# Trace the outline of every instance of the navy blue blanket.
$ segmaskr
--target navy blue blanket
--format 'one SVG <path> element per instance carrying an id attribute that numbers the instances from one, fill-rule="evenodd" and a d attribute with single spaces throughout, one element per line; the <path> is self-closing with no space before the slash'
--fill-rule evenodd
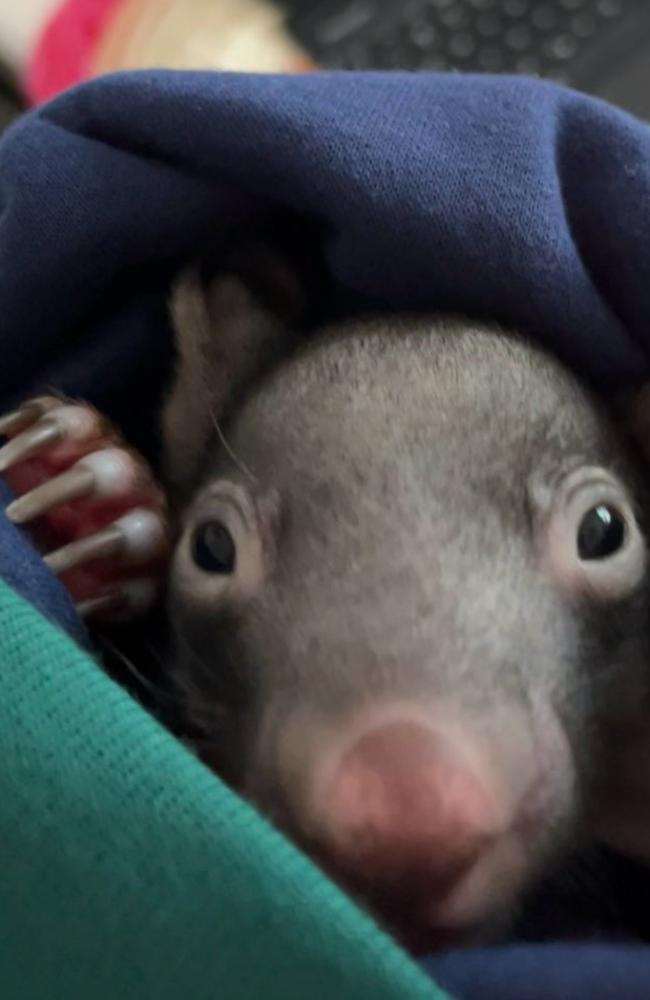
<path id="1" fill-rule="evenodd" d="M 4 409 L 49 385 L 89 399 L 120 424 L 129 440 L 155 458 L 155 414 L 171 354 L 164 298 L 171 273 L 199 247 L 227 241 L 235 228 L 270 208 L 294 210 L 319 225 L 328 265 L 351 308 L 458 310 L 517 326 L 537 337 L 598 386 L 628 385 L 649 375 L 650 362 L 650 130 L 609 106 L 557 87 L 521 79 L 427 75 L 323 74 L 287 77 L 150 72 L 109 77 L 77 88 L 19 121 L 0 142 L 0 404 Z M 525 947 L 438 957 L 427 966 L 462 1000 L 527 1000 L 650 996 L 650 952 L 624 947 Z M 0 518 L 0 575 L 80 639 L 83 634 L 66 597 L 20 533 Z"/>

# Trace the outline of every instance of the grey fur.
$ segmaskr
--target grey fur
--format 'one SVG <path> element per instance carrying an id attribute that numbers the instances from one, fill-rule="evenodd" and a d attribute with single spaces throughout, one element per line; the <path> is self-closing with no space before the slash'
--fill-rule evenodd
<path id="1" fill-rule="evenodd" d="M 216 752 L 222 772 L 283 826 L 300 838 L 299 809 L 306 779 L 301 759 L 283 749 L 286 732 L 302 726 L 306 760 L 321 728 L 335 728 L 371 700 L 440 701 L 491 738 L 504 729 L 512 706 L 532 717 L 538 702 L 552 705 L 570 742 L 576 773 L 568 805 L 550 806 L 546 829 L 533 855 L 531 873 L 574 835 L 592 806 L 591 791 L 599 771 L 607 716 L 645 697 L 649 639 L 646 576 L 626 599 L 609 604 L 569 600 L 544 566 L 536 497 L 577 465 L 603 466 L 619 479 L 640 511 L 644 496 L 635 461 L 604 409 L 561 365 L 521 338 L 456 318 L 382 318 L 324 330 L 295 351 L 295 333 L 255 301 L 236 278 L 212 288 L 209 311 L 197 285 L 185 283 L 177 295 L 175 310 L 181 356 L 179 375 L 165 419 L 169 476 L 185 497 L 182 536 L 170 584 L 170 614 L 177 637 L 175 671 L 188 716 Z M 197 595 L 197 581 L 188 568 L 187 547 L 191 527 L 211 512 L 210 492 L 220 479 L 238 484 L 252 503 L 259 527 L 260 577 L 225 598 Z"/>

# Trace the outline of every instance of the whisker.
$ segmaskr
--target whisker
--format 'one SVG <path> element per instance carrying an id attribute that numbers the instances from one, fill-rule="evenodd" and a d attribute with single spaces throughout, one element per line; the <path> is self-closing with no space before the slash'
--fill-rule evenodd
<path id="1" fill-rule="evenodd" d="M 214 728 L 218 718 L 218 707 L 213 708 L 208 705 L 203 705 L 204 698 L 199 687 L 193 684 L 191 678 L 184 676 L 175 680 L 176 691 L 169 691 L 158 685 L 140 671 L 129 657 L 106 636 L 101 636 L 101 644 L 126 670 L 142 691 L 146 692 L 152 700 L 156 714 L 169 713 L 175 716 L 188 714 L 183 709 L 183 702 L 191 700 L 191 719 L 198 725 L 208 731 Z M 149 646 L 159 666 L 166 670 L 166 666 L 153 646 Z M 197 655 L 188 647 L 195 659 Z"/>
<path id="2" fill-rule="evenodd" d="M 209 666 L 201 656 L 196 651 L 186 637 L 179 632 L 175 636 L 176 641 L 183 647 L 183 649 L 191 659 L 192 663 L 198 667 L 200 672 L 209 679 L 212 679 L 212 672 Z"/>
<path id="3" fill-rule="evenodd" d="M 232 460 L 242 473 L 248 477 L 253 484 L 257 483 L 256 478 L 241 459 L 239 459 L 225 437 L 219 422 L 212 408 L 210 412 L 211 421 L 222 445 Z"/>
<path id="4" fill-rule="evenodd" d="M 171 705 L 177 706 L 177 700 L 171 694 L 155 684 L 152 680 L 141 673 L 130 658 L 113 642 L 104 635 L 101 639 L 101 643 L 112 654 L 134 679 L 140 687 L 147 691 L 157 700 L 166 701 Z"/>

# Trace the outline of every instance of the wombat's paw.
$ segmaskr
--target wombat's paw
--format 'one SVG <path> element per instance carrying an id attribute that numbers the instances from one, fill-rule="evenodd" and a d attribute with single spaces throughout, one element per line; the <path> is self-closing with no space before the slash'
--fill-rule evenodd
<path id="1" fill-rule="evenodd" d="M 0 434 L 5 440 L 0 449 L 0 471 L 17 497 L 6 509 L 6 516 L 17 525 L 28 525 L 30 533 L 49 566 L 71 593 L 81 616 L 124 621 L 141 615 L 155 602 L 164 574 L 169 545 L 164 496 L 143 458 L 124 445 L 115 429 L 88 405 L 45 395 L 28 401 L 15 411 L 0 418 Z"/>

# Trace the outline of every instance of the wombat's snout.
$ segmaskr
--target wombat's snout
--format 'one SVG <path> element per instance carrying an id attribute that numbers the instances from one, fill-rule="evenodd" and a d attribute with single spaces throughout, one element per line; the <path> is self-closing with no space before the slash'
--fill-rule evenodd
<path id="1" fill-rule="evenodd" d="M 324 811 L 334 853 L 342 864 L 371 879 L 393 877 L 415 871 L 426 872 L 428 878 L 445 889 L 469 866 L 477 860 L 495 833 L 494 809 L 486 790 L 468 768 L 453 758 L 435 732 L 422 724 L 409 721 L 383 723 L 361 736 L 339 763 L 325 789 Z"/>
<path id="2" fill-rule="evenodd" d="M 537 808 L 544 809 L 543 778 L 525 752 L 512 764 L 518 775 L 500 776 L 477 747 L 469 753 L 467 743 L 424 717 L 409 715 L 368 720 L 332 752 L 321 756 L 315 768 L 310 799 L 311 829 L 324 865 L 347 884 L 354 886 L 409 939 L 435 943 L 439 934 L 464 935 L 503 914 L 503 902 L 508 908 L 528 875 Z"/>
<path id="3" fill-rule="evenodd" d="M 455 759 L 436 732 L 420 722 L 398 721 L 382 724 L 362 735 L 344 755 L 325 788 L 324 814 L 329 834 L 330 850 L 338 864 L 373 882 L 422 877 L 441 894 L 447 894 L 456 880 L 476 862 L 492 840 L 498 828 L 495 806 L 487 790 L 465 764 Z"/>

